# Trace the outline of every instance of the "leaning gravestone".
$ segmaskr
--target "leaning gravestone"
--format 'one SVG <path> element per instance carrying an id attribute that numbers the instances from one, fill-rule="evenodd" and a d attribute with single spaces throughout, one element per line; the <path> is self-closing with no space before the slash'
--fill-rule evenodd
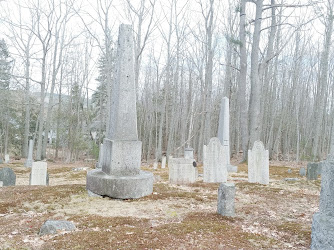
<path id="1" fill-rule="evenodd" d="M 3 186 L 15 186 L 16 182 L 16 176 L 14 172 L 11 168 L 6 167 L 1 169 L 0 170 L 0 182 L 1 180 L 3 182 Z"/>
<path id="2" fill-rule="evenodd" d="M 33 162 L 30 177 L 30 185 L 46 185 L 48 184 L 47 167 L 47 163 L 45 162 L 39 161 L 37 162 Z"/>
<path id="3" fill-rule="evenodd" d="M 197 166 L 196 168 L 194 165 L 194 159 L 176 158 L 169 157 L 168 165 L 169 169 L 169 182 L 173 184 L 185 184 L 192 183 L 196 182 L 198 174 Z"/>
<path id="4" fill-rule="evenodd" d="M 25 166 L 28 167 L 32 167 L 33 159 L 33 154 L 34 140 L 29 140 L 28 156 L 27 161 L 26 159 Z"/>
<path id="5" fill-rule="evenodd" d="M 310 180 L 316 180 L 318 179 L 319 169 L 319 163 L 311 162 L 307 164 L 307 179 Z"/>
<path id="6" fill-rule="evenodd" d="M 138 139 L 137 126 L 136 95 L 134 61 L 134 46 L 132 26 L 130 25 L 121 24 L 119 30 L 118 44 L 111 100 L 110 117 L 107 126 L 107 135 L 103 143 L 103 158 L 98 160 L 102 163 L 102 169 L 96 169 L 87 173 L 87 178 L 86 187 L 89 192 L 99 195 L 105 195 L 114 198 L 124 199 L 139 198 L 153 193 L 153 173 L 140 170 L 141 160 L 142 143 Z"/>
<path id="7" fill-rule="evenodd" d="M 222 99 L 220 112 L 219 116 L 218 133 L 218 137 L 222 146 L 224 147 L 224 151 L 226 151 L 226 159 L 224 159 L 224 164 L 226 163 L 228 172 L 237 172 L 237 166 L 234 166 L 230 164 L 230 154 L 229 133 L 229 100 L 227 97 L 223 97 Z"/>
<path id="8" fill-rule="evenodd" d="M 222 183 L 219 188 L 218 191 L 218 203 L 217 210 L 218 214 L 220 214 L 224 216 L 231 216 L 231 217 L 235 216 L 235 209 L 234 205 L 235 195 L 235 184 L 233 183 Z"/>
<path id="9" fill-rule="evenodd" d="M 311 249 L 334 249 L 334 186 L 334 159 L 330 155 L 327 161 L 323 162 L 322 171 L 321 189 L 320 198 L 319 212 L 315 213 L 313 217 L 312 225 L 311 244 Z"/>
<path id="10" fill-rule="evenodd" d="M 248 150 L 248 181 L 251 183 L 269 184 L 269 155 L 268 150 L 265 150 L 263 143 L 260 141 L 256 141 L 255 140 L 254 145 L 252 150 Z"/>
<path id="11" fill-rule="evenodd" d="M 227 167 L 227 156 L 229 159 L 227 148 L 222 146 L 219 139 L 216 137 L 211 138 L 208 146 L 204 145 L 203 150 L 203 181 L 206 182 L 216 183 L 219 182 L 227 182 L 227 174 L 228 176 Z"/>
<path id="12" fill-rule="evenodd" d="M 76 228 L 74 224 L 72 222 L 59 220 L 48 220 L 47 219 L 40 229 L 39 235 L 41 236 L 49 234 L 55 234 L 61 231 L 74 231 Z"/>
<path id="13" fill-rule="evenodd" d="M 5 154 L 5 163 L 9 163 L 10 161 L 9 155 L 7 154 Z"/>

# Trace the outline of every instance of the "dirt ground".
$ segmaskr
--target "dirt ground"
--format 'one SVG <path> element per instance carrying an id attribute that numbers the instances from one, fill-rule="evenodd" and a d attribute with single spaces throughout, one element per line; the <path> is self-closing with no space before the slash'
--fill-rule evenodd
<path id="1" fill-rule="evenodd" d="M 219 184 L 205 184 L 200 176 L 196 183 L 185 185 L 172 185 L 168 183 L 168 168 L 153 170 L 152 165 L 147 164 L 141 168 L 150 171 L 161 178 L 155 183 L 153 193 L 149 196 L 134 200 L 118 200 L 107 198 L 89 197 L 85 189 L 86 173 L 94 167 L 93 162 L 79 162 L 71 164 L 48 162 L 48 171 L 50 178 L 50 186 L 28 186 L 30 169 L 23 167 L 23 161 L 14 161 L 13 163 L 0 165 L 0 167 L 11 167 L 17 175 L 16 186 L 0 188 L 0 249 L 121 249 L 125 248 L 146 249 L 288 249 L 308 249 L 310 245 L 312 215 L 318 210 L 320 187 L 320 181 L 307 181 L 305 177 L 298 176 L 301 165 L 305 167 L 306 163 L 297 164 L 289 162 L 270 162 L 270 182 L 269 186 L 247 183 L 247 168 L 245 164 L 238 165 L 238 172 L 229 174 L 228 181 L 236 183 L 236 192 L 235 205 L 236 215 L 233 219 L 217 215 L 217 192 Z M 47 219 L 72 221 L 76 227 L 75 231 L 67 232 L 60 231 L 54 235 L 39 236 L 38 231 Z M 298 181 L 286 181 L 285 178 L 298 178 Z M 204 171 L 199 165 L 199 174 Z"/>

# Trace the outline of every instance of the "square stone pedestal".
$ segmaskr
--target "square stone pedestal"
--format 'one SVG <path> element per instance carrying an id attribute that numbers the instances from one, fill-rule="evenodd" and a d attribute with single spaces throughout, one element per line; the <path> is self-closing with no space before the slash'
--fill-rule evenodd
<path id="1" fill-rule="evenodd" d="M 198 176 L 198 172 L 197 167 L 194 167 L 194 159 L 177 158 L 173 158 L 169 157 L 169 163 L 168 161 L 169 171 L 169 182 L 175 184 L 183 184 L 192 183 L 196 182 Z"/>

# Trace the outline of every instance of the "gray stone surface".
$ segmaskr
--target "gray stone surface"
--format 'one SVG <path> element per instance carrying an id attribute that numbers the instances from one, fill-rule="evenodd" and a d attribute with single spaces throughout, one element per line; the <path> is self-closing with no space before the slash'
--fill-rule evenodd
<path id="1" fill-rule="evenodd" d="M 161 167 L 163 170 L 166 166 L 166 156 L 162 156 L 162 160 Z"/>
<path id="2" fill-rule="evenodd" d="M 227 178 L 228 174 L 227 169 L 228 164 L 227 159 L 229 159 L 227 148 L 222 146 L 220 142 L 219 138 L 215 137 L 211 138 L 208 146 L 204 145 L 203 150 L 203 181 L 208 183 L 227 182 Z"/>
<path id="3" fill-rule="evenodd" d="M 233 165 L 227 165 L 227 171 L 230 173 L 237 173 L 238 169 L 238 167 Z"/>
<path id="4" fill-rule="evenodd" d="M 41 236 L 51 234 L 56 234 L 60 231 L 74 231 L 76 228 L 74 224 L 72 222 L 59 220 L 47 220 L 42 226 L 40 229 L 39 234 Z"/>
<path id="5" fill-rule="evenodd" d="M 292 170 L 290 169 L 288 169 L 288 173 L 292 173 Z"/>
<path id="6" fill-rule="evenodd" d="M 169 182 L 173 184 L 184 184 L 196 182 L 198 176 L 198 172 L 197 168 L 193 166 L 194 159 L 176 158 L 169 157 L 169 163 L 168 161 L 169 171 Z"/>
<path id="7" fill-rule="evenodd" d="M 37 161 L 39 162 L 33 162 L 30 178 L 30 185 L 47 185 L 47 163 L 42 161 Z"/>
<path id="8" fill-rule="evenodd" d="M 334 249 L 334 186 L 334 162 L 332 158 L 322 163 L 322 175 L 321 186 L 320 199 L 319 212 L 314 214 L 312 224 L 311 245 L 311 249 Z"/>
<path id="9" fill-rule="evenodd" d="M 235 208 L 234 204 L 235 198 L 235 184 L 233 183 L 222 183 L 219 188 L 218 191 L 218 203 L 217 210 L 218 214 L 220 214 L 224 216 L 235 216 Z"/>
<path id="10" fill-rule="evenodd" d="M 0 182 L 1 180 L 3 182 L 3 186 L 15 186 L 16 182 L 16 176 L 14 172 L 11 168 L 6 167 L 1 169 L 0 170 Z"/>
<path id="11" fill-rule="evenodd" d="M 299 171 L 300 176 L 306 176 L 306 169 L 303 167 L 301 167 Z"/>
<path id="12" fill-rule="evenodd" d="M 184 151 L 184 158 L 189 159 L 194 159 L 194 153 L 193 155 L 194 149 L 192 148 L 185 148 Z"/>
<path id="13" fill-rule="evenodd" d="M 3 187 L 3 181 L 0 181 L 0 187 Z"/>
<path id="14" fill-rule="evenodd" d="M 110 118 L 107 125 L 107 136 L 104 140 L 103 145 L 103 155 L 99 160 L 102 168 L 91 171 L 87 173 L 87 190 L 99 195 L 106 195 L 115 198 L 124 199 L 139 198 L 153 193 L 153 174 L 149 172 L 140 171 L 142 142 L 138 141 L 137 126 L 136 97 L 136 92 L 134 79 L 135 75 L 134 68 L 134 47 L 132 25 L 120 25 L 116 61 L 112 91 L 110 112 Z"/>
<path id="15" fill-rule="evenodd" d="M 96 168 L 101 169 L 102 169 L 102 161 L 99 159 L 103 159 L 103 152 L 104 154 L 103 147 L 103 143 L 101 143 L 99 149 L 99 158 L 98 158 L 99 160 L 96 166 Z"/>
<path id="16" fill-rule="evenodd" d="M 307 179 L 310 180 L 316 180 L 318 179 L 319 171 L 319 163 L 311 162 L 307 164 Z"/>
<path id="17" fill-rule="evenodd" d="M 27 161 L 26 159 L 25 166 L 28 167 L 32 167 L 33 159 L 33 154 L 34 140 L 29 140 L 28 156 Z"/>
<path id="18" fill-rule="evenodd" d="M 9 163 L 10 161 L 9 155 L 7 154 L 5 154 L 5 163 Z"/>
<path id="19" fill-rule="evenodd" d="M 252 150 L 248 150 L 248 181 L 251 183 L 269 184 L 269 155 L 268 150 L 265 150 L 263 143 L 260 141 L 256 141 L 255 140 L 254 145 Z"/>
<path id="20" fill-rule="evenodd" d="M 299 179 L 297 178 L 285 178 L 284 181 L 299 181 Z"/>
<path id="21" fill-rule="evenodd" d="M 155 161 L 153 164 L 153 169 L 156 170 L 157 170 L 158 166 L 158 162 Z"/>

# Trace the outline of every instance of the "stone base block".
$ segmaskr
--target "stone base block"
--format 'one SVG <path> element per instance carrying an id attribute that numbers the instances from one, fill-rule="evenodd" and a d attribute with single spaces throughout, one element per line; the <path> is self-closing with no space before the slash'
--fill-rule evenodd
<path id="1" fill-rule="evenodd" d="M 126 176 L 120 176 L 108 175 L 100 170 L 96 169 L 87 173 L 86 185 L 86 189 L 98 195 L 105 195 L 113 198 L 122 199 L 131 199 L 140 198 L 144 196 L 150 195 L 153 191 L 153 174 L 149 172 L 144 171 L 140 171 L 138 175 Z"/>
<path id="2" fill-rule="evenodd" d="M 314 250 L 330 249 L 334 249 L 334 215 L 330 216 L 322 213 L 315 213 L 313 217 L 312 227 L 311 242 L 311 249 Z"/>
<path id="3" fill-rule="evenodd" d="M 218 191 L 218 200 L 217 213 L 222 215 L 225 216 L 231 216 L 231 217 L 235 216 L 235 208 L 234 204 L 235 196 L 235 184 L 233 183 L 222 183 L 219 188 Z"/>
<path id="4" fill-rule="evenodd" d="M 227 165 L 227 171 L 230 173 L 237 173 L 238 169 L 238 167 L 236 166 L 231 165 Z"/>
<path id="5" fill-rule="evenodd" d="M 192 183 L 196 182 L 198 176 L 198 172 L 197 167 L 194 167 L 194 159 L 176 158 L 174 158 L 170 157 L 169 160 L 168 164 L 169 168 L 169 182 L 175 184 L 183 184 Z"/>

